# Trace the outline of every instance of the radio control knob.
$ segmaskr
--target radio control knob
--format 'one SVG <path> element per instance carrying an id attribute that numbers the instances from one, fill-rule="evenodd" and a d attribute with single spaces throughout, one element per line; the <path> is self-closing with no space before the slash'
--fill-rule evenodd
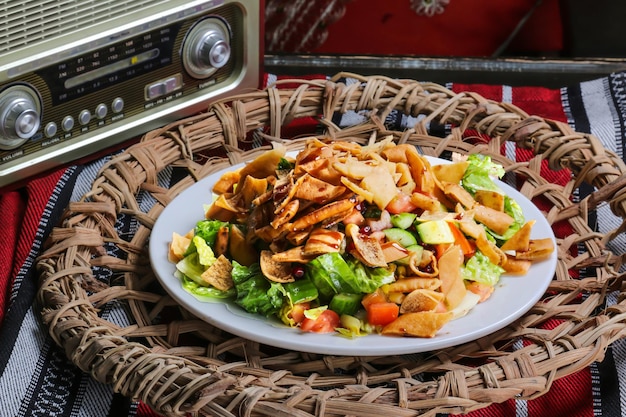
<path id="1" fill-rule="evenodd" d="M 83 125 L 87 125 L 91 120 L 92 116 L 90 111 L 85 109 L 86 110 L 82 110 L 79 114 L 79 118 L 78 119 L 80 124 Z"/>
<path id="2" fill-rule="evenodd" d="M 108 112 L 108 110 L 107 106 L 103 103 L 102 103 L 98 105 L 95 110 L 96 117 L 99 119 L 104 119 L 106 116 Z"/>
<path id="3" fill-rule="evenodd" d="M 184 42 L 182 51 L 183 57 L 183 64 L 187 72 L 193 77 L 199 79 L 207 78 L 219 69 L 223 67 L 228 63 L 231 54 L 230 37 L 230 31 L 227 25 L 222 19 L 216 17 L 212 17 L 200 21 L 194 25 L 188 33 Z"/>
<path id="4" fill-rule="evenodd" d="M 74 119 L 73 117 L 68 115 L 63 118 L 61 126 L 62 128 L 65 132 L 69 132 L 73 129 L 74 125 Z"/>
<path id="5" fill-rule="evenodd" d="M 111 106 L 114 113 L 119 113 L 123 110 L 124 106 L 124 101 L 122 98 L 118 97 L 112 101 L 112 105 Z"/>
<path id="6" fill-rule="evenodd" d="M 56 123 L 52 122 L 50 122 L 45 126 L 44 131 L 44 133 L 46 137 L 50 138 L 57 134 L 57 127 Z"/>
<path id="7" fill-rule="evenodd" d="M 38 95 L 35 90 L 25 85 L 15 85 L 5 90 L 0 93 L 0 149 L 12 149 L 19 146 L 35 135 L 40 126 L 40 121 L 41 103 Z"/>
<path id="8" fill-rule="evenodd" d="M 202 43 L 199 50 L 198 56 L 198 60 L 202 62 L 205 66 L 216 68 L 221 68 L 226 64 L 230 56 L 230 45 L 217 33 L 210 33 L 202 39 Z"/>

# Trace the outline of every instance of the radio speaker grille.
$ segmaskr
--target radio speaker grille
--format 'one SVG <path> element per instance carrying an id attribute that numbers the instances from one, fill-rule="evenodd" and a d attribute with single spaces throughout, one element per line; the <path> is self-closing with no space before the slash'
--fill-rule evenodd
<path id="1" fill-rule="evenodd" d="M 166 1 L 142 0 L 96 0 L 92 1 L 76 0 L 6 0 L 0 2 L 0 19 L 3 23 L 0 27 L 0 53 L 16 49 L 70 33 L 113 18 L 126 15 L 131 12 Z"/>

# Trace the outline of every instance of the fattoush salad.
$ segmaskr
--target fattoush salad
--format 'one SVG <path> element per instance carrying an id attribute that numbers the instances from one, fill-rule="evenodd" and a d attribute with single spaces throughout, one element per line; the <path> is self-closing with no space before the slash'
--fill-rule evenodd
<path id="1" fill-rule="evenodd" d="M 469 155 L 465 160 L 432 166 L 411 144 L 397 144 L 390 138 L 365 146 L 350 142 L 311 137 L 296 155 L 288 154 L 284 146 L 279 144 L 242 167 L 222 174 L 206 197 L 205 217 L 198 220 L 192 231 L 174 231 L 167 258 L 176 265 L 176 275 L 186 290 L 200 300 L 228 300 L 250 313 L 280 320 L 285 324 L 305 332 L 336 332 L 349 338 L 373 333 L 392 336 L 432 337 L 449 321 L 464 315 L 477 304 L 488 300 L 502 274 L 525 275 L 532 263 L 548 258 L 555 249 L 552 238 L 531 239 L 534 220 L 526 221 L 518 203 L 504 193 L 494 180 L 504 174 L 503 168 L 484 155 Z"/>

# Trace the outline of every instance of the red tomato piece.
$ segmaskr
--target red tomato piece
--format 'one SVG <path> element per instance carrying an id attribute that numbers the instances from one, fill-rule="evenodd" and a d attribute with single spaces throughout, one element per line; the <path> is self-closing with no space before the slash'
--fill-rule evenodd
<path id="1" fill-rule="evenodd" d="M 407 213 L 413 212 L 417 208 L 411 201 L 411 197 L 405 193 L 399 192 L 396 197 L 391 200 L 388 204 L 386 208 L 387 211 L 392 214 Z"/>
<path id="2" fill-rule="evenodd" d="M 379 325 L 383 326 L 389 324 L 397 318 L 399 314 L 399 307 L 396 303 L 386 302 L 384 303 L 377 303 L 371 304 L 367 310 L 367 321 L 372 325 Z"/>
<path id="3" fill-rule="evenodd" d="M 490 297 L 494 290 L 493 286 L 483 283 L 473 281 L 466 284 L 466 289 L 480 296 L 479 302 L 483 302 Z"/>
<path id="4" fill-rule="evenodd" d="M 340 319 L 339 315 L 335 312 L 331 310 L 325 310 L 315 319 L 306 318 L 306 316 L 300 325 L 301 330 L 306 332 L 323 333 L 329 333 L 334 332 L 336 328 L 340 326 Z"/>

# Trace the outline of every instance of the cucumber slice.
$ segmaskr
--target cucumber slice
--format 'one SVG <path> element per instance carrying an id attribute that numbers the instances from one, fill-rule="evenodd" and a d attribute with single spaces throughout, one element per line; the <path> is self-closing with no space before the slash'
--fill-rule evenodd
<path id="1" fill-rule="evenodd" d="M 413 213 L 399 213 L 391 216 L 391 222 L 394 227 L 404 229 L 408 229 L 413 223 L 417 215 Z"/>
<path id="2" fill-rule="evenodd" d="M 448 223 L 446 220 L 435 220 L 418 224 L 416 227 L 418 233 L 422 241 L 427 244 L 441 244 L 454 243 L 455 239 Z"/>
<path id="3" fill-rule="evenodd" d="M 345 314 L 348 315 L 354 315 L 358 311 L 361 306 L 362 294 L 356 294 L 340 293 L 334 295 L 329 304 L 329 308 L 339 314 L 340 316 Z"/>
<path id="4" fill-rule="evenodd" d="M 395 242 L 406 248 L 408 246 L 417 244 L 417 240 L 415 236 L 410 232 L 401 228 L 396 227 L 383 230 L 384 233 L 388 241 Z"/>

